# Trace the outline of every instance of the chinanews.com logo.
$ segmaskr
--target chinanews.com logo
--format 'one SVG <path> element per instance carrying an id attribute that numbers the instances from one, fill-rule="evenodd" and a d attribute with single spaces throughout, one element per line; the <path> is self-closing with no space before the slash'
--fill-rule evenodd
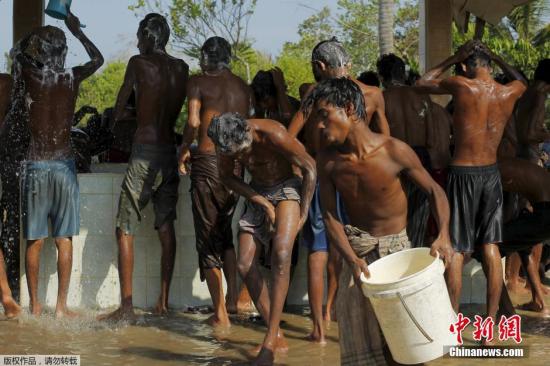
<path id="1" fill-rule="evenodd" d="M 471 323 L 474 328 L 472 335 L 473 341 L 493 342 L 497 340 L 502 342 L 512 340 L 518 345 L 522 343 L 521 328 L 521 317 L 518 315 L 513 315 L 509 317 L 501 316 L 498 325 L 498 335 L 494 335 L 495 323 L 492 317 L 484 318 L 478 315 L 474 315 L 474 321 L 459 312 L 457 322 L 450 325 L 449 330 L 451 333 L 456 335 L 458 346 L 449 347 L 449 357 L 478 358 L 514 358 L 527 357 L 527 351 L 524 347 L 514 346 L 494 346 L 489 347 L 471 346 L 464 346 L 464 343 L 462 334 Z"/>

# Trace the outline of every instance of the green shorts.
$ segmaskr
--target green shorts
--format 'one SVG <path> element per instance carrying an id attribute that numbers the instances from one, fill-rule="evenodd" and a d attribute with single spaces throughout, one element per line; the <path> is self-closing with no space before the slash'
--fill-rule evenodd
<path id="1" fill-rule="evenodd" d="M 152 200 L 155 214 L 155 229 L 159 229 L 163 224 L 176 219 L 176 208 L 178 197 L 179 176 L 177 170 L 177 160 L 175 146 L 165 146 L 134 144 L 127 171 L 122 186 L 116 222 L 116 227 L 122 230 L 125 234 L 134 235 L 142 219 L 142 211 L 151 199 Z"/>

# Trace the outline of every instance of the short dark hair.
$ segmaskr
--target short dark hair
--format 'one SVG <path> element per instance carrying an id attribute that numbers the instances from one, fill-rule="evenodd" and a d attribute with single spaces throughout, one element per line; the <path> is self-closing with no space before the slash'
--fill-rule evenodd
<path id="1" fill-rule="evenodd" d="M 380 86 L 380 81 L 377 73 L 373 71 L 364 71 L 357 77 L 357 81 L 358 80 L 364 84 L 367 85 L 378 87 Z"/>
<path id="2" fill-rule="evenodd" d="M 318 61 L 322 62 L 328 66 L 334 68 L 346 66 L 350 62 L 350 58 L 348 54 L 342 44 L 338 41 L 336 37 L 332 37 L 331 39 L 322 41 L 317 44 L 314 48 L 312 52 L 312 56 L 311 61 L 313 62 Z"/>
<path id="3" fill-rule="evenodd" d="M 247 120 L 238 113 L 225 113 L 219 116 L 211 118 L 212 119 L 207 132 L 208 137 L 210 138 L 221 152 L 225 154 L 235 154 L 251 145 L 253 139 L 250 127 Z"/>
<path id="4" fill-rule="evenodd" d="M 269 71 L 259 70 L 252 80 L 251 86 L 254 92 L 256 100 L 260 101 L 268 97 L 276 97 L 277 93 L 274 83 L 272 74 Z"/>
<path id="5" fill-rule="evenodd" d="M 148 13 L 144 18 L 139 24 L 138 32 L 144 36 L 152 38 L 154 41 L 155 48 L 158 49 L 164 48 L 168 42 L 170 34 L 170 29 L 165 17 L 157 13 Z"/>
<path id="6" fill-rule="evenodd" d="M 395 54 L 391 53 L 382 55 L 377 62 L 377 67 L 379 75 L 382 76 L 383 79 L 388 81 L 393 80 L 404 82 L 406 77 L 405 68 L 405 62 Z"/>
<path id="7" fill-rule="evenodd" d="M 227 40 L 221 37 L 215 36 L 206 40 L 203 45 L 201 49 L 201 53 L 205 56 L 207 64 L 212 65 L 218 65 L 222 64 L 228 66 L 229 66 L 231 59 L 231 46 Z"/>
<path id="8" fill-rule="evenodd" d="M 302 103 L 302 107 L 306 115 L 309 115 L 316 103 L 322 100 L 330 104 L 340 108 L 345 108 L 349 104 L 353 105 L 355 110 L 355 115 L 360 119 L 366 119 L 365 104 L 363 93 L 358 85 L 353 81 L 348 78 L 343 77 L 341 78 L 334 78 L 323 81 L 317 84 L 317 85 Z"/>
<path id="9" fill-rule="evenodd" d="M 541 59 L 538 64 L 534 74 L 534 80 L 538 80 L 543 81 L 546 83 L 550 84 L 550 59 L 548 58 L 544 58 L 546 59 Z"/>
<path id="10" fill-rule="evenodd" d="M 491 58 L 483 48 L 481 44 L 477 44 L 479 45 L 475 45 L 471 54 L 471 55 L 466 58 L 463 63 L 470 68 L 485 67 L 489 67 L 491 64 Z"/>

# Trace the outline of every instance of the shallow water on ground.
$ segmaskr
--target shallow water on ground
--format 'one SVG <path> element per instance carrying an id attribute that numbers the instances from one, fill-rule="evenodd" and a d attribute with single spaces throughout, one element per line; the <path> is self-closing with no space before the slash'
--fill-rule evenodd
<path id="1" fill-rule="evenodd" d="M 233 325 L 229 330 L 214 330 L 204 322 L 208 316 L 172 312 L 169 316 L 158 317 L 144 311 L 140 312 L 137 325 L 108 325 L 95 321 L 96 312 L 82 311 L 82 317 L 76 320 L 65 320 L 57 321 L 47 314 L 38 319 L 25 315 L 16 321 L 0 321 L 0 354 L 60 354 L 81 355 L 81 365 L 244 365 L 251 359 L 250 351 L 262 341 L 265 330 L 263 326 L 251 322 L 242 317 L 232 317 Z M 288 354 L 276 354 L 276 365 L 313 365 L 318 366 L 339 364 L 338 329 L 336 322 L 331 323 L 327 333 L 327 345 L 321 346 L 302 339 L 311 331 L 311 323 L 303 309 L 294 309 L 294 313 L 285 313 L 283 326 L 290 348 Z M 428 363 L 429 366 L 472 365 L 547 365 L 550 358 L 550 319 L 535 318 L 533 313 L 518 311 L 522 318 L 522 346 L 527 348 L 529 357 L 520 359 L 462 359 L 445 357 Z M 484 314 L 484 306 L 469 305 L 462 308 L 465 315 Z M 463 334 L 466 345 L 474 345 L 472 338 L 473 327 L 469 327 Z M 513 297 L 514 303 L 526 302 L 526 297 L 521 298 Z M 504 345 L 514 345 L 512 340 Z"/>

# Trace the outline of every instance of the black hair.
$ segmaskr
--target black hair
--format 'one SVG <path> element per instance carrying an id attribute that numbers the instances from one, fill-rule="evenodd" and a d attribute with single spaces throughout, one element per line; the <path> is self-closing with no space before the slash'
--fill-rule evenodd
<path id="1" fill-rule="evenodd" d="M 329 67 L 334 68 L 346 66 L 350 62 L 350 58 L 348 54 L 342 44 L 338 41 L 336 37 L 333 37 L 329 40 L 325 40 L 318 43 L 313 49 L 312 54 L 311 61 L 313 62 L 317 61 L 322 62 Z"/>
<path id="2" fill-rule="evenodd" d="M 500 84 L 504 85 L 508 84 L 511 80 L 510 79 L 506 74 L 502 73 L 499 73 L 494 76 L 494 80 Z"/>
<path id="3" fill-rule="evenodd" d="M 421 76 L 420 75 L 419 73 L 413 70 L 410 70 L 407 77 L 406 84 L 410 86 L 414 86 L 417 80 L 419 80 Z"/>
<path id="4" fill-rule="evenodd" d="M 471 55 L 466 58 L 463 63 L 470 68 L 485 67 L 489 67 L 491 64 L 491 58 L 483 48 L 482 45 L 475 45 L 471 54 Z"/>
<path id="5" fill-rule="evenodd" d="M 405 64 L 403 60 L 394 54 L 392 53 L 382 55 L 377 62 L 377 67 L 379 75 L 385 80 L 389 81 L 393 80 L 401 82 L 405 82 L 406 75 L 405 70 Z"/>
<path id="6" fill-rule="evenodd" d="M 550 59 L 548 58 L 544 58 L 546 59 L 541 59 L 538 64 L 534 74 L 534 80 L 538 80 L 543 81 L 546 83 L 550 84 Z"/>
<path id="7" fill-rule="evenodd" d="M 211 118 L 212 119 L 207 132 L 208 137 L 210 138 L 221 152 L 227 154 L 235 154 L 251 145 L 253 139 L 250 127 L 247 120 L 238 113 L 225 113 L 219 116 Z"/>
<path id="8" fill-rule="evenodd" d="M 344 78 L 334 78 L 323 81 L 317 84 L 317 85 L 302 103 L 302 107 L 306 115 L 310 114 L 315 104 L 320 101 L 324 101 L 339 108 L 345 108 L 350 104 L 354 106 L 355 114 L 359 119 L 366 119 L 365 104 L 363 93 L 358 85 L 353 81 L 348 78 L 342 77 Z"/>
<path id="9" fill-rule="evenodd" d="M 276 97 L 277 93 L 274 83 L 272 74 L 269 71 L 259 70 L 252 80 L 251 87 L 255 95 L 256 100 L 260 101 L 268 97 Z"/>
<path id="10" fill-rule="evenodd" d="M 367 85 L 378 87 L 380 86 L 380 81 L 377 73 L 373 71 L 364 71 L 357 77 L 357 81 L 358 80 L 364 84 Z"/>
<path id="11" fill-rule="evenodd" d="M 170 29 L 165 17 L 157 13 L 148 13 L 144 18 L 139 24 L 138 32 L 145 36 L 154 39 L 154 44 L 156 49 L 164 49 L 169 39 L 170 33 Z"/>
<path id="12" fill-rule="evenodd" d="M 231 46 L 227 40 L 221 37 L 215 36 L 206 40 L 201 48 L 201 52 L 204 58 L 206 63 L 210 65 L 218 65 L 229 66 L 231 59 Z"/>

